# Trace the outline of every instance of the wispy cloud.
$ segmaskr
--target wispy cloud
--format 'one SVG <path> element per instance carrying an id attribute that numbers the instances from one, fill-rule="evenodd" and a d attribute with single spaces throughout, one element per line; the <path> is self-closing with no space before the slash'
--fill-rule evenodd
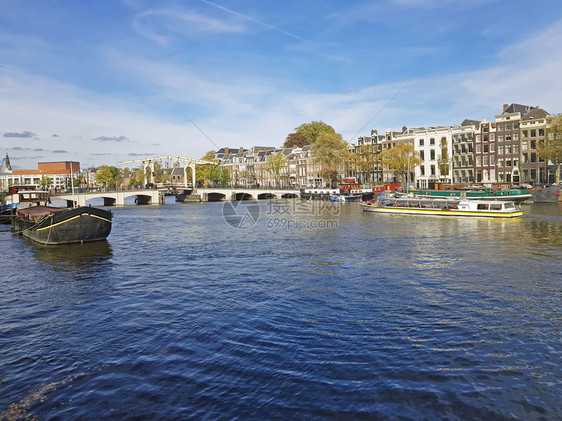
<path id="1" fill-rule="evenodd" d="M 92 140 L 103 142 L 122 142 L 127 141 L 130 139 L 125 136 L 111 136 L 113 137 L 105 136 L 100 136 L 95 138 Z"/>
<path id="2" fill-rule="evenodd" d="M 140 34 L 161 44 L 166 46 L 172 37 L 183 36 L 191 36 L 201 33 L 241 33 L 245 32 L 245 27 L 239 24 L 226 22 L 197 13 L 188 11 L 162 9 L 160 10 L 150 10 L 140 13 L 134 20 L 133 26 Z"/>
<path id="3" fill-rule="evenodd" d="M 11 138 L 32 138 L 36 137 L 36 134 L 32 132 L 26 131 L 22 131 L 24 132 L 5 132 L 2 137 Z"/>

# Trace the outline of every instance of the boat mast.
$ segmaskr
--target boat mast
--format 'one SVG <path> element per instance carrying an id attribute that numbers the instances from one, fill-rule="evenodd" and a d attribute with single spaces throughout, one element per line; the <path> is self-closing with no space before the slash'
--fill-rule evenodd
<path id="1" fill-rule="evenodd" d="M 71 175 L 70 173 L 71 179 L 71 187 L 73 204 L 72 208 L 76 208 L 76 203 L 74 186 L 73 181 L 73 176 L 72 161 L 70 161 L 70 169 Z"/>

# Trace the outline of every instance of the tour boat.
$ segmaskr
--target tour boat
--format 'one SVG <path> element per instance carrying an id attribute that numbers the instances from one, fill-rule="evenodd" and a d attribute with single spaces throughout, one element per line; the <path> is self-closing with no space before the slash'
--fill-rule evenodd
<path id="1" fill-rule="evenodd" d="M 477 199 L 470 200 L 455 198 L 399 197 L 387 197 L 387 195 L 383 195 L 378 199 L 362 204 L 364 211 L 383 213 L 413 215 L 457 216 L 464 217 L 513 218 L 522 216 L 522 211 L 514 202 L 510 201 L 483 200 Z"/>
<path id="2" fill-rule="evenodd" d="M 485 200 L 512 201 L 518 203 L 531 199 L 532 195 L 525 189 L 504 189 L 496 190 L 492 189 L 454 190 L 429 190 L 421 189 L 410 192 L 417 196 L 440 197 L 454 197 L 470 199 Z"/>
<path id="3" fill-rule="evenodd" d="M 109 235 L 112 225 L 112 212 L 89 206 L 85 206 L 74 208 L 60 208 L 49 205 L 49 193 L 42 191 L 27 191 L 19 193 L 19 205 L 12 222 L 13 229 L 18 233 L 32 240 L 45 245 L 55 245 L 73 243 L 79 243 L 103 240 Z"/>

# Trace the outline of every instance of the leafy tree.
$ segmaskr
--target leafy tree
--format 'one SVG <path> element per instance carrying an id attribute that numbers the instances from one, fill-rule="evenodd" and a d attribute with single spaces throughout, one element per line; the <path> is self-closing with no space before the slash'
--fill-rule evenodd
<path id="1" fill-rule="evenodd" d="M 438 160 L 438 167 L 441 175 L 447 177 L 448 177 L 450 169 L 450 161 L 448 151 L 447 142 L 445 137 L 441 138 L 441 155 L 439 159 Z"/>
<path id="2" fill-rule="evenodd" d="M 283 145 L 283 148 L 291 148 L 302 147 L 308 144 L 307 139 L 302 133 L 294 132 L 296 133 L 290 133 L 287 137 Z"/>
<path id="3" fill-rule="evenodd" d="M 53 185 L 52 184 L 52 179 L 46 176 L 42 176 L 42 177 L 39 183 L 44 190 L 47 186 Z"/>
<path id="4" fill-rule="evenodd" d="M 560 167 L 562 163 L 562 114 L 558 114 L 558 115 L 549 119 L 546 132 L 546 138 L 544 142 L 539 142 L 537 145 L 538 156 L 543 159 L 552 162 L 556 167 L 556 184 L 560 184 Z"/>
<path id="5" fill-rule="evenodd" d="M 106 187 L 111 188 L 116 188 L 120 184 L 122 179 L 121 172 L 118 167 L 110 166 L 101 166 L 96 173 L 96 182 L 102 184 Z"/>
<path id="6" fill-rule="evenodd" d="M 201 159 L 205 161 L 215 162 L 219 162 L 215 159 L 215 154 L 216 152 L 212 150 L 211 150 L 207 152 Z"/>
<path id="7" fill-rule="evenodd" d="M 304 136 L 306 140 L 306 144 L 315 144 L 318 139 L 322 134 L 337 135 L 333 127 L 321 121 L 312 121 L 314 122 L 301 124 L 297 129 L 296 127 L 296 132 Z"/>
<path id="8" fill-rule="evenodd" d="M 402 175 L 403 181 L 406 181 L 406 175 L 409 169 L 421 164 L 421 159 L 418 152 L 416 152 L 413 145 L 409 143 L 401 143 L 392 148 L 381 152 L 380 157 L 382 164 L 394 172 Z"/>
<path id="9" fill-rule="evenodd" d="M 277 153 L 271 154 L 268 157 L 266 163 L 266 167 L 268 171 L 272 176 L 275 181 L 276 185 L 280 185 L 280 177 L 281 169 L 286 166 L 288 162 L 287 158 L 282 151 L 278 151 Z"/>
<path id="10" fill-rule="evenodd" d="M 319 134 L 313 146 L 312 153 L 316 161 L 321 164 L 323 181 L 333 187 L 337 186 L 338 176 L 338 166 L 345 162 L 348 157 L 348 145 L 346 141 L 345 142 L 340 134 L 327 132 L 324 132 Z"/>
<path id="11" fill-rule="evenodd" d="M 360 174 L 365 174 L 368 176 L 359 181 L 363 182 L 370 182 L 374 181 L 372 178 L 373 171 L 378 167 L 379 161 L 379 155 L 372 151 L 372 146 L 368 145 L 359 145 L 357 152 L 350 153 L 349 158 L 351 162 L 354 169 Z"/>

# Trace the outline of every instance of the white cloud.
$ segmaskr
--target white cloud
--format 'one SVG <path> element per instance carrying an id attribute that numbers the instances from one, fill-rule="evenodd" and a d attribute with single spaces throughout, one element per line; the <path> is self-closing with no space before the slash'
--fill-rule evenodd
<path id="1" fill-rule="evenodd" d="M 69 150 L 67 158 L 80 160 L 82 165 L 110 164 L 151 153 L 200 157 L 216 146 L 249 147 L 256 145 L 280 146 L 288 134 L 301 124 L 315 120 L 322 120 L 331 125 L 347 139 L 367 123 L 405 84 L 406 80 L 377 84 L 353 91 L 314 93 L 287 79 L 271 78 L 258 73 L 237 74 L 228 68 L 215 68 L 211 71 L 200 70 L 196 67 L 155 62 L 113 51 L 107 55 L 116 74 L 141 91 L 116 98 L 106 94 L 94 92 L 13 68 L 4 68 L 2 92 L 0 96 L 0 126 L 3 132 L 16 133 L 30 132 L 37 135 L 45 151 Z M 562 81 L 556 76 L 562 73 L 562 58 L 557 52 L 557 46 L 562 43 L 562 24 L 558 23 L 524 42 L 507 47 L 498 56 L 493 66 L 474 71 L 437 76 L 418 75 L 360 134 L 367 134 L 372 130 L 399 129 L 404 125 L 411 127 L 457 124 L 466 118 L 493 120 L 495 115 L 501 112 L 502 104 L 514 102 L 541 106 L 552 113 L 561 111 Z M 216 144 L 210 142 L 142 75 L 145 71 L 158 85 Z M 0 138 L 0 147 L 33 148 L 38 140 Z M 16 156 L 19 166 L 34 168 L 33 157 Z M 97 143 L 94 138 L 115 140 Z M 52 159 L 62 159 L 60 154 Z"/>
<path id="2" fill-rule="evenodd" d="M 159 43 L 164 45 L 168 43 L 171 38 L 181 36 L 192 36 L 199 33 L 241 33 L 245 32 L 245 28 L 242 24 L 226 22 L 197 13 L 177 10 L 163 9 L 158 10 L 148 10 L 137 15 L 134 21 L 133 26 L 140 34 Z"/>

